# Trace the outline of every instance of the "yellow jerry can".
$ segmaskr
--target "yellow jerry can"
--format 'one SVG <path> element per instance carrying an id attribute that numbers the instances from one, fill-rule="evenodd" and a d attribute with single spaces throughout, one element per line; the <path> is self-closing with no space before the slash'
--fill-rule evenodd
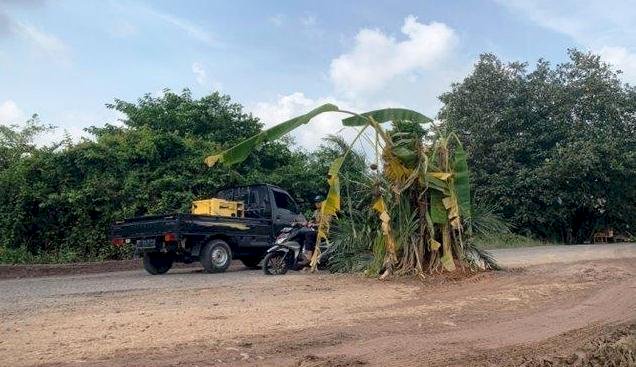
<path id="1" fill-rule="evenodd" d="M 234 217 L 244 218 L 244 206 L 243 202 L 229 201 L 216 198 L 212 199 L 209 199 L 193 201 L 191 210 L 192 214 L 213 216 Z"/>

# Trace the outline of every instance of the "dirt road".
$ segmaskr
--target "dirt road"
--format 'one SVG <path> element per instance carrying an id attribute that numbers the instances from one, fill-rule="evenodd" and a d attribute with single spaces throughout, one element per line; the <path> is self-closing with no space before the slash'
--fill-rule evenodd
<path id="1" fill-rule="evenodd" d="M 569 356 L 600 337 L 605 337 L 636 322 L 636 245 L 606 245 L 590 247 L 572 247 L 501 250 L 495 253 L 504 265 L 525 267 L 502 272 L 490 272 L 459 280 L 432 278 L 425 281 L 405 280 L 383 282 L 354 275 L 308 274 L 295 273 L 280 277 L 265 277 L 260 272 L 237 269 L 224 274 L 208 275 L 193 269 L 181 269 L 158 278 L 139 271 L 23 279 L 0 280 L 0 365 L 15 366 L 51 365 L 58 366 L 155 366 L 197 365 L 242 366 L 368 366 L 530 365 L 543 357 Z"/>

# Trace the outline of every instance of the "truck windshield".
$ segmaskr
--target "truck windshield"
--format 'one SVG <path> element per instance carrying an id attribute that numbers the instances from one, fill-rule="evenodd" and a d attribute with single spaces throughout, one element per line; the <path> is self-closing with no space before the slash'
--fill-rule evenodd
<path id="1" fill-rule="evenodd" d="M 298 213 L 298 209 L 296 204 L 290 196 L 286 193 L 273 190 L 274 198 L 276 205 L 279 209 L 285 209 L 290 211 L 294 213 Z"/>

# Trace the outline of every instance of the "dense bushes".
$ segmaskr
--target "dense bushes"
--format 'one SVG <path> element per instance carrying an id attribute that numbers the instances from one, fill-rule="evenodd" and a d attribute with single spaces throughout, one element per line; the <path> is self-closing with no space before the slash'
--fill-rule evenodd
<path id="1" fill-rule="evenodd" d="M 633 232 L 636 220 L 636 89 L 621 83 L 618 74 L 596 56 L 570 50 L 570 61 L 553 67 L 542 59 L 531 72 L 524 63 L 505 64 L 493 55 L 482 55 L 472 74 L 441 97 L 444 105 L 440 115 L 465 144 L 468 154 L 476 200 L 497 206 L 505 218 L 511 221 L 517 231 L 544 239 L 567 242 L 581 242 L 590 239 L 592 232 L 601 228 L 613 227 L 617 232 Z"/>
<path id="2" fill-rule="evenodd" d="M 229 97 L 215 93 L 195 101 L 187 90 L 180 95 L 167 91 L 162 97 L 156 98 L 147 95 L 134 104 L 117 100 L 111 107 L 126 114 L 123 125 L 89 129 L 95 138 L 74 144 L 68 141 L 50 147 L 36 148 L 31 142 L 34 136 L 46 129 L 35 118 L 23 129 L 4 127 L 0 132 L 0 219 L 0 248 L 2 261 L 70 261 L 120 257 L 126 256 L 107 242 L 107 227 L 112 221 L 132 216 L 189 210 L 191 199 L 209 197 L 218 188 L 229 185 L 268 182 L 286 187 L 295 195 L 308 201 L 318 192 L 325 189 L 323 182 L 328 163 L 318 158 L 335 153 L 329 147 L 311 155 L 290 148 L 287 142 L 270 143 L 262 147 L 243 165 L 234 169 L 209 169 L 203 165 L 203 158 L 223 146 L 232 144 L 259 131 L 262 127 L 255 117 L 244 113 L 240 105 L 231 102 Z"/>
<path id="3" fill-rule="evenodd" d="M 0 125 L 0 262 L 43 261 L 69 261 L 127 256 L 107 243 L 107 225 L 117 219 L 138 215 L 188 210 L 191 199 L 207 197 L 221 186 L 262 182 L 277 184 L 308 201 L 317 193 L 326 191 L 325 175 L 329 164 L 341 151 L 337 141 L 313 154 L 290 148 L 289 141 L 269 143 L 259 148 L 243 163 L 233 168 L 206 168 L 202 162 L 206 156 L 260 131 L 262 124 L 228 97 L 216 93 L 195 100 L 186 89 L 181 95 L 167 91 L 160 97 L 144 96 L 135 103 L 116 100 L 110 107 L 123 113 L 125 117 L 120 125 L 89 129 L 94 139 L 73 143 L 67 139 L 49 147 L 35 147 L 33 137 L 49 129 L 35 118 L 20 128 Z M 593 55 L 571 51 L 569 62 L 553 67 L 543 60 L 530 72 L 525 64 L 515 63 L 505 64 L 492 55 L 483 55 L 470 75 L 441 97 L 444 106 L 440 115 L 447 126 L 458 134 L 468 153 L 475 202 L 488 204 L 513 225 L 513 232 L 532 235 L 542 239 L 571 242 L 588 240 L 596 228 L 612 227 L 618 232 L 633 232 L 636 222 L 636 90 L 620 82 L 618 74 Z M 345 169 L 361 166 L 361 162 L 344 165 Z"/>

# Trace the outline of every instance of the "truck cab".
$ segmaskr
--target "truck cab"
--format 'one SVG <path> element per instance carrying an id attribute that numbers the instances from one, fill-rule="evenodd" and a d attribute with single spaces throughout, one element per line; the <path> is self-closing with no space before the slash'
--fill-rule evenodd
<path id="1" fill-rule="evenodd" d="M 278 187 L 271 185 L 253 185 L 251 186 L 244 186 L 221 189 L 217 192 L 216 197 L 228 200 L 243 202 L 245 206 L 245 217 L 250 218 L 264 218 L 272 220 L 272 228 L 275 236 L 282 228 L 287 226 L 291 223 L 300 219 L 304 219 L 296 202 L 286 191 Z"/>
<path id="2" fill-rule="evenodd" d="M 134 247 L 135 254 L 143 257 L 145 270 L 152 274 L 162 274 L 168 271 L 174 262 L 189 263 L 199 260 L 207 272 L 224 272 L 229 266 L 232 259 L 241 260 L 247 267 L 257 267 L 279 231 L 294 222 L 305 220 L 296 202 L 284 189 L 268 184 L 254 185 L 224 188 L 218 191 L 215 197 L 230 201 L 238 201 L 244 203 L 244 217 L 227 217 L 179 213 L 131 218 L 116 222 L 111 226 L 110 237 L 114 245 L 121 246 L 129 245 Z"/>

